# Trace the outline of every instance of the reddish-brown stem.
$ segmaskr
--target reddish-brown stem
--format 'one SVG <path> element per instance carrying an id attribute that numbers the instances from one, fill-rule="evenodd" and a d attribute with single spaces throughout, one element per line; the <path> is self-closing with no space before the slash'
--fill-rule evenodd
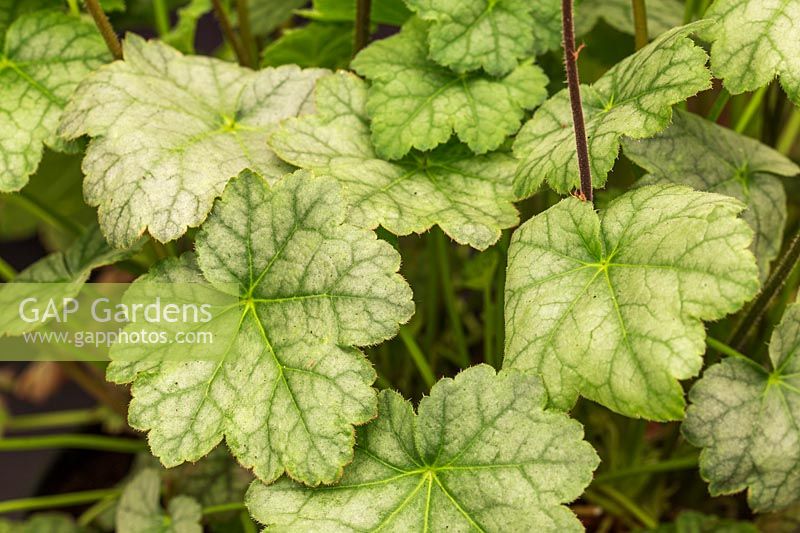
<path id="1" fill-rule="evenodd" d="M 85 4 L 92 17 L 106 44 L 113 57 L 117 60 L 122 59 L 123 55 L 121 44 L 105 13 L 100 5 L 98 0 L 86 0 Z"/>
<path id="2" fill-rule="evenodd" d="M 591 173 L 586 132 L 580 89 L 580 82 L 577 63 L 579 51 L 575 45 L 575 39 L 573 13 L 573 0 L 562 0 L 562 21 L 563 43 L 568 86 L 574 126 L 580 182 L 580 195 L 583 200 L 593 202 L 593 197 Z"/>

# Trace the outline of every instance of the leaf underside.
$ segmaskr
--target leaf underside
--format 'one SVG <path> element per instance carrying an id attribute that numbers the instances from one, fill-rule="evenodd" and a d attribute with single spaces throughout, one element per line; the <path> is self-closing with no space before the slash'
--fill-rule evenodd
<path id="1" fill-rule="evenodd" d="M 420 403 L 417 416 L 411 404 L 394 391 L 383 391 L 379 397 L 379 418 L 359 431 L 354 462 L 347 469 L 339 485 L 309 489 L 284 479 L 270 486 L 255 481 L 245 499 L 252 516 L 268 526 L 287 531 L 552 531 L 582 531 L 580 523 L 564 504 L 577 498 L 591 479 L 591 474 L 599 461 L 593 449 L 583 439 L 582 427 L 562 413 L 544 410 L 545 393 L 536 377 L 506 370 L 497 375 L 492 368 L 482 364 L 436 384 Z"/>
<path id="2" fill-rule="evenodd" d="M 735 199 L 670 185 L 642 187 L 615 199 L 600 216 L 590 204 L 570 197 L 524 224 L 512 237 L 506 288 L 506 350 L 504 366 L 542 374 L 553 406 L 568 410 L 580 394 L 626 416 L 665 421 L 682 418 L 684 405 L 683 391 L 678 380 L 694 376 L 701 370 L 705 335 L 702 320 L 716 320 L 738 309 L 758 292 L 758 271 L 749 247 L 753 231 L 737 216 L 744 206 Z"/>

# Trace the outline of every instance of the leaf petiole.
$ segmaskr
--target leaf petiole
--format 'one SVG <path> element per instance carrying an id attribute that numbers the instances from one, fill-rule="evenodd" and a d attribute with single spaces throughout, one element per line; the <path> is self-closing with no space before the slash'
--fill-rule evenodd
<path id="1" fill-rule="evenodd" d="M 734 126 L 734 130 L 738 133 L 743 133 L 747 128 L 760 107 L 769 86 L 770 85 L 765 85 L 753 93 L 744 110 Z"/>
<path id="2" fill-rule="evenodd" d="M 425 382 L 428 388 L 432 387 L 436 381 L 435 377 L 431 368 L 413 336 L 406 327 L 402 327 L 399 332 L 399 335 L 406 347 Z"/>
<path id="3" fill-rule="evenodd" d="M 634 20 L 635 34 L 635 47 L 637 51 L 645 47 L 649 43 L 648 24 L 646 6 L 645 0 L 632 0 L 632 8 Z"/>
<path id="4" fill-rule="evenodd" d="M 795 144 L 800 133 L 800 108 L 795 107 L 777 142 L 776 149 L 781 153 L 788 156 Z"/>
<path id="5" fill-rule="evenodd" d="M 109 20 L 101 6 L 98 0 L 85 0 L 86 6 L 112 55 L 115 60 L 121 60 L 123 56 L 122 46 Z"/>
<path id="6" fill-rule="evenodd" d="M 123 453 L 136 453 L 147 451 L 147 445 L 143 440 L 95 435 L 73 434 L 52 435 L 0 438 L 0 451 L 19 451 L 63 448 L 107 451 Z"/>
<path id="7" fill-rule="evenodd" d="M 0 278 L 4 281 L 8 282 L 14 279 L 17 275 L 17 271 L 6 261 L 0 256 Z"/>
<path id="8" fill-rule="evenodd" d="M 353 54 L 354 56 L 361 50 L 366 47 L 369 42 L 370 32 L 371 6 L 371 0 L 356 0 L 356 12 Z"/>
<path id="9" fill-rule="evenodd" d="M 77 492 L 46 496 L 0 501 L 0 513 L 8 513 L 13 512 L 76 506 L 101 500 L 121 494 L 121 489 L 116 488 L 106 489 Z"/>

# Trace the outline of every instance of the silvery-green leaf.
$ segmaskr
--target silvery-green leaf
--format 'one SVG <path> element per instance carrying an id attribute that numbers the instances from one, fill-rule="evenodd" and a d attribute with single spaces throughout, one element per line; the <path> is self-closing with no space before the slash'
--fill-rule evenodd
<path id="1" fill-rule="evenodd" d="M 392 162 L 381 159 L 372 144 L 365 110 L 366 85 L 353 74 L 340 73 L 319 81 L 316 96 L 317 114 L 286 121 L 270 140 L 270 145 L 280 157 L 295 165 L 313 170 L 316 174 L 333 176 L 341 183 L 344 196 L 350 207 L 350 221 L 370 229 L 380 225 L 398 235 L 424 232 L 436 223 L 457 242 L 484 249 L 496 242 L 502 229 L 515 225 L 518 219 L 511 187 L 516 163 L 508 153 L 495 153 L 476 156 L 462 145 L 452 143 L 425 154 L 413 153 L 401 160 Z"/>
<path id="2" fill-rule="evenodd" d="M 267 136 L 282 119 L 310 109 L 308 99 L 316 79 L 325 74 L 324 70 L 304 70 L 291 66 L 255 72 L 214 58 L 182 55 L 174 49 L 157 41 L 147 42 L 133 34 L 128 34 L 124 44 L 125 59 L 100 69 L 84 81 L 66 108 L 60 130 L 66 137 L 74 138 L 87 133 L 92 139 L 82 166 L 86 175 L 84 190 L 88 204 L 99 207 L 99 220 L 105 235 L 116 246 L 128 245 L 146 230 L 157 240 L 164 242 L 178 238 L 190 227 L 200 225 L 229 180 L 247 168 L 258 172 L 271 181 L 278 180 L 288 169 L 266 145 Z"/>
<path id="3" fill-rule="evenodd" d="M 483 365 L 465 370 L 454 379 L 441 379 L 421 401 L 416 415 L 411 404 L 394 391 L 380 392 L 378 419 L 359 430 L 355 458 L 338 485 L 310 489 L 285 479 L 269 486 L 255 481 L 245 500 L 252 515 L 271 529 L 302 532 L 411 531 L 582 531 L 582 525 L 564 504 L 576 499 L 587 486 L 600 459 L 583 437 L 582 426 L 562 413 L 543 409 L 547 398 L 537 377 L 507 370 L 496 375 L 493 368 Z"/>
<path id="4" fill-rule="evenodd" d="M 41 159 L 44 145 L 57 149 L 64 149 L 64 143 L 56 135 L 56 130 L 67 100 L 84 77 L 110 58 L 104 42 L 92 23 L 57 12 L 38 12 L 21 16 L 9 27 L 3 50 L 0 54 L 0 192 L 17 191 L 26 185 L 29 176 L 34 173 Z"/>
<path id="5" fill-rule="evenodd" d="M 768 275 L 770 264 L 780 251 L 786 219 L 786 195 L 779 176 L 800 176 L 800 168 L 788 158 L 758 141 L 717 125 L 694 114 L 677 111 L 672 126 L 651 139 L 622 141 L 626 156 L 651 174 L 642 180 L 642 184 L 671 183 L 687 185 L 695 189 L 736 197 L 747 205 L 742 217 L 751 225 L 755 233 L 752 249 L 757 257 L 762 280 Z"/>
<path id="6" fill-rule="evenodd" d="M 506 285 L 506 349 L 504 366 L 542 374 L 552 405 L 568 410 L 580 394 L 626 416 L 665 421 L 682 418 L 685 404 L 680 380 L 695 376 L 700 371 L 705 344 L 704 320 L 716 320 L 739 309 L 759 292 L 758 269 L 749 248 L 753 230 L 737 216 L 745 206 L 733 198 L 671 185 L 638 188 L 614 200 L 600 215 L 590 203 L 569 197 L 526 223 L 512 236 Z"/>
<path id="7" fill-rule="evenodd" d="M 25 13 L 52 8 L 58 8 L 64 5 L 60 0 L 0 0 L 0 46 L 2 46 L 6 32 L 11 23 Z"/>
<path id="8" fill-rule="evenodd" d="M 773 332 L 769 347 L 770 368 L 766 369 L 750 359 L 729 357 L 705 371 L 702 379 L 695 384 L 689 393 L 690 404 L 682 429 L 684 436 L 694 445 L 703 448 L 700 457 L 700 473 L 709 483 L 711 495 L 730 494 L 747 489 L 749 506 L 756 512 L 775 511 L 800 501 L 800 305 L 795 304 L 788 307 L 781 322 Z"/>
<path id="9" fill-rule="evenodd" d="M 508 136 L 516 132 L 524 116 L 524 110 L 536 107 L 546 98 L 547 78 L 539 67 L 525 62 L 503 78 L 495 78 L 479 72 L 458 75 L 428 58 L 427 23 L 412 17 L 399 34 L 373 43 L 358 54 L 352 63 L 353 68 L 372 82 L 367 103 L 367 110 L 371 119 L 372 138 L 378 154 L 387 159 L 400 159 L 412 149 L 429 150 L 448 141 L 454 133 L 478 155 L 498 148 Z"/>
<path id="10" fill-rule="evenodd" d="M 757 89 L 767 84 L 778 76 L 785 91 L 796 104 L 800 105 L 800 49 L 795 35 L 800 31 L 800 0 L 717 0 L 706 12 L 705 17 L 716 22 L 705 35 L 714 42 L 711 48 L 711 63 L 714 74 L 723 80 L 725 88 L 733 95 Z"/>
<path id="11" fill-rule="evenodd" d="M 354 347 L 375 344 L 393 336 L 413 312 L 410 288 L 397 273 L 401 256 L 387 243 L 377 239 L 374 233 L 345 223 L 346 210 L 336 183 L 302 171 L 285 177 L 272 186 L 257 175 L 246 173 L 231 182 L 196 239 L 197 259 L 192 253 L 161 265 L 136 284 L 186 282 L 210 285 L 210 300 L 215 290 L 226 297 L 230 284 L 239 287 L 238 304 L 213 317 L 203 328 L 228 334 L 225 341 L 203 349 L 219 351 L 216 360 L 192 360 L 192 345 L 169 344 L 158 348 L 139 345 L 116 346 L 107 377 L 116 382 L 134 381 L 128 419 L 134 427 L 148 431 L 151 450 L 168 467 L 201 458 L 225 439 L 235 458 L 267 483 L 285 472 L 306 484 L 331 483 L 341 475 L 342 467 L 352 459 L 353 426 L 367 422 L 375 415 L 374 369 Z"/>
<path id="12" fill-rule="evenodd" d="M 145 469 L 136 475 L 128 484 L 121 495 L 116 512 L 116 532 L 121 533 L 202 533 L 203 529 L 201 525 L 202 513 L 202 507 L 193 499 L 186 496 L 178 496 L 169 501 L 166 512 L 160 506 L 161 481 L 158 471 L 154 469 Z"/>
<path id="13" fill-rule="evenodd" d="M 710 86 L 710 74 L 706 68 L 707 57 L 703 49 L 693 43 L 689 35 L 707 26 L 708 22 L 700 21 L 665 33 L 648 46 L 614 66 L 593 85 L 582 87 L 583 108 L 585 117 L 593 182 L 596 187 L 602 187 L 618 156 L 620 140 L 623 136 L 637 139 L 651 136 L 667 127 L 672 117 L 672 106 Z M 568 93 L 565 89 L 551 98 L 537 110 L 533 117 L 520 131 L 514 144 L 514 153 L 521 160 L 514 189 L 521 198 L 533 195 L 544 180 L 557 192 L 565 193 L 580 185 L 571 110 Z"/>

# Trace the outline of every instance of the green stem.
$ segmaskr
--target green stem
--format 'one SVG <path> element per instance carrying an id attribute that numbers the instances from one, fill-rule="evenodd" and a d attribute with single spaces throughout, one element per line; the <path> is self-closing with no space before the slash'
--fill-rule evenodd
<path id="1" fill-rule="evenodd" d="M 240 65 L 247 66 L 248 64 L 247 56 L 242 45 L 234 31 L 226 12 L 220 0 L 212 0 L 213 10 L 224 36 L 234 51 Z"/>
<path id="2" fill-rule="evenodd" d="M 694 16 L 697 6 L 698 0 L 687 0 L 685 6 L 683 24 L 687 24 L 693 20 Z"/>
<path id="3" fill-rule="evenodd" d="M 645 47 L 649 43 L 648 26 L 647 14 L 645 0 L 632 0 L 632 7 L 634 20 L 635 34 L 635 47 L 637 51 Z"/>
<path id="4" fill-rule="evenodd" d="M 794 108 L 790 117 L 786 125 L 781 133 L 776 146 L 777 151 L 787 156 L 790 154 L 797 140 L 798 134 L 800 134 L 800 108 Z"/>
<path id="5" fill-rule="evenodd" d="M 753 118 L 760 107 L 769 86 L 768 84 L 759 89 L 753 94 L 744 110 L 734 126 L 734 130 L 738 133 L 743 133 L 747 128 Z"/>
<path id="6" fill-rule="evenodd" d="M 76 236 L 79 236 L 84 230 L 76 223 L 68 218 L 64 217 L 43 205 L 36 199 L 24 191 L 20 191 L 19 193 L 7 196 L 8 200 L 27 211 L 33 216 L 57 230 Z"/>
<path id="7" fill-rule="evenodd" d="M 205 516 L 222 513 L 234 511 L 239 511 L 246 510 L 246 505 L 242 502 L 229 502 L 231 503 L 220 504 L 207 507 L 203 508 L 202 513 Z"/>
<path id="8" fill-rule="evenodd" d="M 749 360 L 749 358 L 740 352 L 731 347 L 724 343 L 712 337 L 707 337 L 706 341 L 708 346 L 717 351 L 727 356 L 741 359 L 745 359 Z"/>
<path id="9" fill-rule="evenodd" d="M 369 42 L 370 32 L 371 8 L 371 0 L 356 0 L 356 12 L 353 54 L 355 55 L 361 50 L 366 47 Z"/>
<path id="10" fill-rule="evenodd" d="M 170 28 L 168 9 L 165 0 L 153 0 L 153 9 L 156 29 L 158 33 L 162 37 L 169 32 Z"/>
<path id="11" fill-rule="evenodd" d="M 123 56 L 122 46 L 118 38 L 105 13 L 99 3 L 99 0 L 85 0 L 85 3 L 110 52 L 115 60 L 121 60 Z"/>
<path id="12" fill-rule="evenodd" d="M 627 496 L 614 488 L 606 485 L 602 485 L 598 489 L 639 521 L 648 529 L 655 529 L 659 522 Z"/>
<path id="13" fill-rule="evenodd" d="M 248 0 L 236 0 L 236 4 L 238 20 L 238 27 L 242 42 L 243 51 L 246 53 L 246 60 L 249 67 L 255 69 L 257 66 L 256 62 L 257 56 L 257 45 L 252 32 L 251 26 Z"/>
<path id="14" fill-rule="evenodd" d="M 494 307 L 495 313 L 494 328 L 495 326 L 495 342 L 494 357 L 498 365 L 502 367 L 502 361 L 504 356 L 505 344 L 505 317 L 504 313 L 505 291 L 505 287 L 507 264 L 507 256 L 510 239 L 510 232 L 506 231 L 502 235 L 498 245 L 501 255 L 501 259 L 498 264 L 495 283 L 496 294 Z"/>
<path id="15" fill-rule="evenodd" d="M 730 101 L 731 95 L 728 91 L 723 88 L 712 105 L 708 113 L 707 117 L 709 121 L 713 122 L 717 122 L 729 101 Z"/>
<path id="16" fill-rule="evenodd" d="M 10 264 L 0 257 L 0 278 L 4 281 L 9 282 L 13 280 L 16 276 L 17 272 Z"/>
<path id="17" fill-rule="evenodd" d="M 16 451 L 50 449 L 76 449 L 95 450 L 125 453 L 136 453 L 147 451 L 147 444 L 141 440 L 95 435 L 71 434 L 61 434 L 59 435 L 52 435 L 17 437 L 11 437 L 0 439 L 0 451 Z"/>
<path id="18" fill-rule="evenodd" d="M 648 474 L 690 469 L 695 468 L 698 463 L 698 456 L 691 456 L 689 457 L 673 459 L 660 462 L 640 465 L 624 469 L 621 469 L 597 475 L 594 481 L 596 483 L 605 483 L 616 480 L 631 477 Z"/>
<path id="19" fill-rule="evenodd" d="M 406 347 L 426 384 L 430 388 L 433 386 L 436 380 L 432 370 L 428 363 L 426 358 L 416 342 L 413 336 L 407 328 L 403 327 L 399 332 L 400 337 Z"/>
<path id="20" fill-rule="evenodd" d="M 91 524 L 95 519 L 114 506 L 120 494 L 116 492 L 115 494 L 111 494 L 91 506 L 78 517 L 77 522 L 78 526 L 85 528 Z"/>
<path id="21" fill-rule="evenodd" d="M 766 282 L 761 292 L 754 302 L 750 305 L 745 315 L 737 324 L 727 344 L 738 350 L 742 350 L 749 333 L 760 321 L 773 299 L 777 296 L 794 269 L 800 258 L 800 230 L 798 230 L 786 251 L 782 256 L 778 264 Z"/>
<path id="22" fill-rule="evenodd" d="M 64 507 L 69 507 L 93 502 L 114 496 L 118 496 L 122 489 L 114 488 L 70 493 L 2 501 L 0 503 L 0 513 L 5 513 Z"/>
<path id="23" fill-rule="evenodd" d="M 65 426 L 76 426 L 97 423 L 103 420 L 101 409 L 93 409 L 69 410 L 46 413 L 13 416 L 5 423 L 8 430 L 30 430 L 50 428 Z"/>
<path id="24" fill-rule="evenodd" d="M 459 364 L 464 368 L 469 367 L 471 363 L 460 315 L 458 308 L 456 296 L 452 280 L 447 244 L 444 233 L 438 229 L 433 229 L 432 234 L 435 242 L 437 262 L 439 267 L 440 278 L 446 310 L 450 321 L 456 346 L 457 353 L 459 357 Z"/>
<path id="25" fill-rule="evenodd" d="M 74 16 L 79 16 L 80 14 L 80 6 L 79 8 L 78 0 L 67 0 L 67 1 L 69 8 L 70 14 Z"/>

